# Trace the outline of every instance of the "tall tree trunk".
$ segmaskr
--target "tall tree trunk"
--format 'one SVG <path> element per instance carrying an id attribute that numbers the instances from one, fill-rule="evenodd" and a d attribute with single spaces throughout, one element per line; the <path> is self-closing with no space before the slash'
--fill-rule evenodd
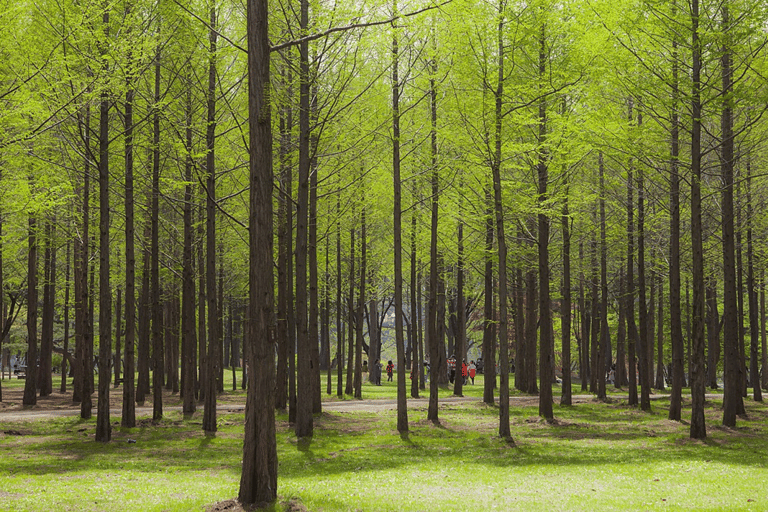
<path id="1" fill-rule="evenodd" d="M 454 396 L 463 396 L 462 388 L 464 383 L 463 372 L 464 365 L 468 365 L 466 358 L 467 349 L 466 346 L 466 312 L 464 290 L 464 245 L 463 224 L 463 202 L 460 196 L 459 201 L 459 218 L 457 230 L 457 291 L 456 306 L 457 320 L 456 345 L 455 349 L 457 370 L 454 382 Z M 458 187 L 463 188 L 461 181 Z"/>
<path id="2" fill-rule="evenodd" d="M 580 346 L 579 375 L 581 383 L 581 391 L 587 391 L 590 378 L 589 349 L 590 341 L 591 318 L 590 309 L 587 304 L 587 300 L 585 296 L 585 289 L 586 277 L 584 271 L 585 259 L 583 242 L 580 241 L 578 250 L 580 266 L 579 279 L 579 306 L 581 322 L 580 336 L 581 338 Z"/>
<path id="3" fill-rule="evenodd" d="M 41 329 L 37 386 L 40 397 L 49 396 L 53 391 L 52 372 L 53 337 L 55 297 L 55 274 L 56 270 L 55 249 L 53 242 L 54 232 L 53 223 L 50 219 L 45 222 L 45 238 L 43 272 L 43 305 Z"/>
<path id="4" fill-rule="evenodd" d="M 634 307 L 635 299 L 634 276 L 634 213 L 635 209 L 634 198 L 634 189 L 635 185 L 633 173 L 634 165 L 630 160 L 627 173 L 627 272 L 626 276 L 627 288 L 625 303 L 625 312 L 628 329 L 628 405 L 638 405 L 636 359 L 636 352 L 639 337 L 635 320 Z M 633 122 L 633 101 L 630 97 L 628 105 L 628 119 L 631 126 Z"/>
<path id="5" fill-rule="evenodd" d="M 561 320 L 562 350 L 562 384 L 561 405 L 572 405 L 571 354 L 572 295 L 571 290 L 571 239 L 569 205 L 569 186 L 567 169 L 563 171 L 563 182 L 564 194 L 561 215 L 562 247 L 563 272 L 562 289 Z"/>
<path id="6" fill-rule="evenodd" d="M 705 319 L 707 339 L 707 368 L 706 383 L 713 389 L 718 389 L 717 376 L 717 372 L 720 355 L 720 344 L 719 337 L 722 325 L 720 319 L 718 310 L 717 287 L 717 282 L 714 276 L 709 275 L 706 279 L 705 287 L 706 315 Z"/>
<path id="7" fill-rule="evenodd" d="M 616 367 L 614 384 L 616 389 L 620 389 L 623 386 L 628 384 L 626 369 L 626 332 L 626 317 L 624 304 L 625 286 L 626 281 L 624 272 L 625 272 L 624 262 L 622 256 L 620 265 L 619 286 L 618 315 L 617 350 Z"/>
<path id="8" fill-rule="evenodd" d="M 150 323 L 151 307 L 149 302 L 150 298 L 150 280 L 151 254 L 149 245 L 145 244 L 142 256 L 142 279 L 139 300 L 138 323 L 138 381 L 136 391 L 136 402 L 140 404 L 144 403 L 146 395 L 149 393 L 151 348 L 150 343 Z M 148 217 L 144 227 L 144 240 L 149 239 L 151 234 L 151 221 Z"/>
<path id="9" fill-rule="evenodd" d="M 554 340 L 551 336 L 551 316 L 549 284 L 550 280 L 549 257 L 549 242 L 550 222 L 549 217 L 545 210 L 548 199 L 548 153 L 545 146 L 547 139 L 547 105 L 546 96 L 540 91 L 541 97 L 539 104 L 538 120 L 539 124 L 538 142 L 539 146 L 537 170 L 538 178 L 538 250 L 540 347 L 539 370 L 540 380 L 539 415 L 549 420 L 554 418 L 552 404 L 553 400 L 552 383 L 554 379 Z M 545 24 L 541 25 L 539 41 L 539 76 L 540 86 L 546 75 L 546 39 Z"/>
<path id="10" fill-rule="evenodd" d="M 38 230 L 35 213 L 30 212 L 28 219 L 27 296 L 27 328 L 26 377 L 22 402 L 24 406 L 32 406 L 37 404 L 36 386 L 37 382 L 37 360 L 38 354 L 37 331 L 38 303 Z M 30 189 L 33 189 L 33 177 L 29 176 Z"/>
<path id="11" fill-rule="evenodd" d="M 66 246 L 65 253 L 66 262 L 65 269 L 63 316 L 63 350 L 64 354 L 62 358 L 61 375 L 60 393 L 66 393 L 67 389 L 67 377 L 69 372 L 67 355 L 69 350 L 70 324 L 70 314 L 69 310 L 70 298 L 71 252 L 71 244 L 68 239 Z M 2 257 L 0 254 L 0 289 L 2 289 Z M 2 300 L 0 300 L 0 315 L 5 316 L 4 306 L 2 304 Z M 2 360 L 2 338 L 0 335 L 0 360 Z M 0 387 L 0 401 L 2 401 L 2 391 Z M 2 230 L 0 221 L 0 237 L 2 237 Z M 0 380 L 2 380 L 2 374 L 0 370 Z"/>
<path id="12" fill-rule="evenodd" d="M 362 195 L 361 232 L 360 240 L 361 250 L 359 280 L 359 290 L 357 299 L 356 316 L 356 331 L 355 354 L 354 379 L 354 398 L 362 399 L 362 363 L 363 329 L 365 299 L 366 273 L 367 240 L 366 227 L 366 214 L 365 193 L 363 190 Z"/>
<path id="13" fill-rule="evenodd" d="M 100 215 L 99 230 L 99 253 L 100 257 L 99 272 L 99 384 L 97 410 L 96 441 L 109 442 L 111 437 L 109 388 L 111 379 L 112 333 L 112 298 L 110 282 L 110 238 L 109 157 L 109 121 L 110 93 L 106 90 L 101 93 L 99 131 L 99 211 Z M 105 39 L 109 37 L 109 7 L 105 1 L 103 17 L 104 35 Z M 103 71 L 109 72 L 106 48 L 102 48 Z"/>
<path id="14" fill-rule="evenodd" d="M 357 319 L 355 313 L 354 291 L 356 275 L 355 270 L 355 230 L 353 227 L 350 231 L 349 282 L 348 309 L 349 326 L 348 333 L 348 349 L 345 394 L 349 395 L 353 395 L 354 373 L 354 343 Z"/>
<path id="15" fill-rule="evenodd" d="M 701 87 L 701 64 L 702 46 L 699 33 L 699 0 L 691 0 L 691 27 L 692 37 L 691 46 L 692 54 L 691 133 L 691 227 L 693 299 L 691 357 L 690 369 L 691 379 L 692 411 L 690 430 L 690 437 L 696 439 L 706 439 L 706 430 L 704 412 L 705 371 L 704 362 L 704 269 L 701 186 L 702 173 L 701 164 L 701 119 L 702 109 L 700 93 Z M 735 424 L 735 414 L 733 418 Z"/>
<path id="16" fill-rule="evenodd" d="M 485 259 L 484 278 L 484 308 L 482 356 L 483 360 L 484 389 L 483 400 L 485 404 L 493 405 L 495 401 L 494 395 L 495 373 L 495 352 L 493 348 L 494 343 L 493 338 L 494 315 L 493 302 L 494 293 L 493 278 L 494 229 L 494 214 L 492 197 L 492 189 L 489 185 L 485 191 L 487 207 L 485 221 L 485 248 L 484 255 Z M 520 371 L 518 358 L 516 382 Z"/>
<path id="17" fill-rule="evenodd" d="M 743 310 L 738 308 L 738 298 L 736 268 L 736 252 L 734 230 L 734 153 L 733 126 L 731 104 L 732 99 L 731 68 L 731 54 L 726 43 L 721 58 L 722 83 L 725 101 L 721 116 L 722 145 L 721 150 L 721 171 L 723 186 L 721 195 L 722 213 L 723 281 L 723 296 L 724 317 L 723 330 L 724 368 L 723 425 L 732 427 L 736 426 L 736 417 L 743 410 L 742 389 L 742 372 L 744 367 L 740 364 L 739 345 L 741 314 Z M 729 28 L 729 13 L 727 5 L 723 5 L 721 12 L 723 29 L 727 32 Z M 694 274 L 694 309 L 697 305 L 696 284 Z M 698 319 L 694 311 L 694 322 Z M 694 349 L 694 357 L 698 355 Z"/>
<path id="18" fill-rule="evenodd" d="M 656 379 L 656 388 L 660 390 L 665 390 L 664 373 L 664 360 L 663 351 L 664 341 L 663 337 L 664 333 L 663 282 L 660 274 L 658 277 L 658 304 L 657 327 L 657 356 Z"/>
<path id="19" fill-rule="evenodd" d="M 750 347 L 750 382 L 753 388 L 753 397 L 754 401 L 762 402 L 762 396 L 759 371 L 759 351 L 758 312 L 756 283 L 754 275 L 752 218 L 753 216 L 751 190 L 751 163 L 748 155 L 746 169 L 747 173 L 746 180 L 746 199 L 747 217 L 746 228 L 748 269 L 747 276 L 747 286 L 749 305 L 749 314 L 750 336 L 751 340 Z"/>
<path id="20" fill-rule="evenodd" d="M 277 491 L 277 456 L 274 411 L 274 340 L 271 334 L 273 307 L 272 245 L 273 241 L 272 200 L 272 146 L 270 110 L 268 91 L 270 80 L 269 71 L 268 0 L 248 0 L 247 13 L 249 119 L 250 198 L 249 228 L 249 312 L 246 356 L 251 368 L 247 397 L 242 470 L 238 500 L 245 504 L 274 502 Z"/>
<path id="21" fill-rule="evenodd" d="M 766 308 L 765 285 L 765 271 L 762 269 L 760 281 L 760 318 L 761 350 L 761 386 L 764 390 L 768 389 L 768 347 L 766 331 Z"/>
<path id="22" fill-rule="evenodd" d="M 637 175 L 638 199 L 638 231 L 637 235 L 638 245 L 638 291 L 639 313 L 638 317 L 639 325 L 639 342 L 637 346 L 641 392 L 640 401 L 641 410 L 649 411 L 651 406 L 650 401 L 650 378 L 648 369 L 650 362 L 648 358 L 648 308 L 646 298 L 645 241 L 645 202 L 644 167 L 639 165 Z M 638 126 L 642 125 L 641 116 L 638 112 Z"/>
<path id="23" fill-rule="evenodd" d="M 343 398 L 343 384 L 342 379 L 344 367 L 344 325 L 343 316 L 342 275 L 341 240 L 342 236 L 341 219 L 341 199 L 340 194 L 337 197 L 336 213 L 337 217 L 336 232 L 336 267 L 337 271 L 336 276 L 336 336 L 337 348 L 336 352 L 337 374 L 337 397 Z"/>
<path id="24" fill-rule="evenodd" d="M 208 77 L 207 104 L 206 156 L 206 257 L 205 275 L 206 273 L 208 343 L 206 380 L 200 385 L 205 386 L 205 396 L 203 426 L 204 432 L 217 432 L 217 382 L 221 362 L 218 349 L 219 340 L 216 271 L 216 168 L 215 149 L 216 127 L 216 79 L 217 23 L 216 6 L 215 1 L 211 4 L 210 14 Z"/>
<path id="25" fill-rule="evenodd" d="M 309 184 L 310 180 L 310 85 L 308 42 L 304 41 L 299 46 L 300 61 L 299 66 L 300 80 L 299 143 L 299 163 L 296 242 L 296 285 L 297 343 L 297 410 L 295 433 L 298 438 L 313 436 L 313 402 L 314 398 L 312 380 L 314 372 L 312 365 L 312 350 L 310 337 L 308 321 L 308 285 L 307 281 Z M 300 0 L 300 30 L 305 34 L 308 28 L 309 0 Z"/>
<path id="26" fill-rule="evenodd" d="M 392 73 L 393 165 L 393 177 L 394 199 L 393 203 L 394 257 L 394 306 L 397 367 L 397 429 L 401 434 L 409 431 L 406 397 L 406 378 L 405 351 L 403 327 L 403 289 L 402 266 L 402 220 L 401 196 L 400 127 L 400 84 L 398 74 L 398 60 L 399 56 L 397 32 L 395 27 L 392 38 Z M 393 13 L 398 13 L 397 1 L 393 0 Z"/>
<path id="27" fill-rule="evenodd" d="M 309 313 L 308 330 L 309 338 L 311 378 L 312 413 L 318 413 L 322 412 L 320 373 L 319 335 L 318 322 L 319 312 L 317 260 L 317 204 L 318 170 L 316 154 L 317 142 L 317 135 L 313 133 L 310 139 L 310 182 L 308 210 L 308 241 L 309 283 Z M 317 93 L 316 88 L 313 92 L 310 112 L 313 124 L 316 117 L 317 103 Z"/>
<path id="28" fill-rule="evenodd" d="M 198 225 L 197 268 L 198 286 L 197 323 L 198 343 L 198 373 L 197 386 L 198 400 L 204 403 L 208 379 L 207 336 L 206 309 L 207 297 L 206 274 L 205 245 L 203 241 L 206 237 L 205 231 L 206 221 L 206 196 L 204 187 L 201 187 L 201 203 L 199 208 Z"/>
<path id="29" fill-rule="evenodd" d="M 600 315 L 600 333 L 598 351 L 598 359 L 597 366 L 598 376 L 597 397 L 600 399 L 606 399 L 606 360 L 609 359 L 610 351 L 607 351 L 609 335 L 608 328 L 608 293 L 607 270 L 607 245 L 605 199 L 606 192 L 605 183 L 605 171 L 602 151 L 599 153 L 600 225 L 600 282 L 601 290 Z"/>
<path id="30" fill-rule="evenodd" d="M 438 319 L 437 315 L 439 258 L 437 245 L 438 239 L 439 183 L 437 124 L 437 93 L 436 84 L 437 64 L 434 56 L 431 63 L 430 90 L 430 110 L 431 194 L 430 249 L 429 293 L 427 311 L 427 336 L 429 351 L 430 373 L 430 389 L 427 419 L 435 424 L 439 422 L 438 400 L 440 367 L 438 335 Z"/>
<path id="31" fill-rule="evenodd" d="M 160 165 L 160 75 L 161 71 L 160 60 L 160 50 L 155 56 L 154 100 L 153 111 L 152 185 L 151 214 L 151 258 L 150 281 L 152 356 L 153 374 L 152 379 L 153 401 L 153 420 L 158 421 L 163 417 L 162 389 L 164 381 L 163 328 L 159 278 L 159 209 Z"/>
<path id="32" fill-rule="evenodd" d="M 191 77 L 187 76 L 187 84 L 189 88 L 186 98 L 186 123 L 185 138 L 186 153 L 184 175 L 185 183 L 183 217 L 183 238 L 184 236 L 182 279 L 182 388 L 181 392 L 183 400 L 182 411 L 185 416 L 192 415 L 196 410 L 195 390 L 196 384 L 196 358 L 197 344 L 195 320 L 195 275 L 193 245 L 193 171 L 192 146 L 193 142 L 192 115 Z"/>
<path id="33" fill-rule="evenodd" d="M 412 340 L 413 354 L 411 372 L 411 391 L 410 393 L 412 398 L 419 398 L 419 382 L 420 370 L 423 360 L 423 354 L 421 353 L 420 338 L 421 319 L 418 311 L 419 303 L 418 292 L 419 282 L 417 278 L 417 247 L 416 243 L 417 229 L 417 208 L 413 208 L 411 220 L 411 240 L 410 269 L 410 309 L 412 328 Z M 416 201 L 417 195 L 417 184 L 414 179 L 413 190 L 413 200 Z M 373 361 L 370 357 L 368 361 Z"/>
<path id="34" fill-rule="evenodd" d="M 509 420 L 509 378 L 507 320 L 507 249 L 505 236 L 501 178 L 502 135 L 504 80 L 504 1 L 500 0 L 499 4 L 497 37 L 498 41 L 498 70 L 497 87 L 495 93 L 495 129 L 494 138 L 495 144 L 492 162 L 492 174 L 493 178 L 495 222 L 497 235 L 499 266 L 498 274 L 499 280 L 498 288 L 499 292 L 498 306 L 499 312 L 499 359 L 500 371 L 499 402 L 499 436 L 508 441 L 512 441 Z"/>
<path id="35" fill-rule="evenodd" d="M 123 309 L 122 298 L 122 286 L 118 284 L 116 291 L 116 298 L 114 314 L 115 316 L 115 348 L 113 356 L 114 364 L 114 372 L 115 382 L 114 387 L 116 388 L 122 380 L 121 378 L 122 354 L 122 334 L 123 330 L 122 321 L 122 313 Z M 118 252 L 118 261 L 120 257 L 119 250 Z"/>
<path id="36" fill-rule="evenodd" d="M 91 151 L 90 146 L 91 133 L 90 122 L 90 106 L 86 106 L 84 121 L 82 128 L 84 135 L 85 153 L 83 189 L 82 236 L 77 240 L 80 246 L 79 254 L 80 260 L 78 265 L 79 271 L 79 279 L 75 279 L 79 285 L 76 291 L 76 314 L 80 313 L 80 334 L 79 338 L 80 346 L 78 352 L 79 372 L 75 373 L 76 384 L 75 397 L 79 388 L 79 396 L 81 408 L 80 415 L 81 419 L 90 419 L 92 415 L 92 396 L 93 389 L 91 385 L 92 367 L 92 317 L 89 312 L 88 269 L 89 265 L 90 221 L 90 178 L 92 164 L 90 160 Z"/>
<path id="37" fill-rule="evenodd" d="M 680 248 L 681 214 L 680 209 L 680 171 L 679 164 L 680 152 L 679 85 L 678 41 L 676 37 L 672 40 L 672 123 L 670 137 L 670 218 L 669 275 L 670 340 L 672 355 L 672 377 L 669 416 L 670 420 L 681 421 L 682 401 L 682 390 L 684 383 L 684 356 L 681 309 Z M 677 13 L 677 5 L 676 0 L 673 3 L 673 12 Z"/>

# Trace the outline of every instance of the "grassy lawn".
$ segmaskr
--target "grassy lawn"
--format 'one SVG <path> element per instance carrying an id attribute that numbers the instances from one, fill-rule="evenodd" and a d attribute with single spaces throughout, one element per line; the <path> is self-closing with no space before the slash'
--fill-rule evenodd
<path id="1" fill-rule="evenodd" d="M 538 419 L 536 407 L 512 407 L 513 447 L 496 437 L 498 409 L 477 402 L 441 405 L 441 425 L 426 422 L 424 409 L 410 411 L 410 433 L 402 438 L 396 431 L 395 412 L 327 412 L 316 418 L 315 436 L 311 441 L 297 443 L 284 416 L 278 416 L 279 494 L 281 504 L 293 499 L 312 511 L 491 510 L 768 510 L 768 437 L 766 408 L 747 399 L 748 419 L 740 419 L 737 430 L 719 428 L 721 402 L 713 401 L 708 412 L 709 438 L 704 442 L 688 440 L 687 425 L 666 420 L 667 399 L 655 400 L 650 414 L 626 407 L 620 395 L 605 403 L 589 402 L 570 407 L 555 406 L 556 422 L 550 425 Z M 114 429 L 113 442 L 105 445 L 94 442 L 95 420 L 60 418 L 31 422 L 6 422 L 0 414 L 0 511 L 74 510 L 115 511 L 123 510 L 172 511 L 202 510 L 208 505 L 237 496 L 242 446 L 242 414 L 219 415 L 219 431 L 214 438 L 202 434 L 200 413 L 188 420 L 171 411 L 158 426 L 143 418 L 135 429 Z M 394 398 L 392 382 L 380 387 L 367 386 L 363 396 Z M 483 388 L 477 381 L 465 394 L 473 396 Z"/>

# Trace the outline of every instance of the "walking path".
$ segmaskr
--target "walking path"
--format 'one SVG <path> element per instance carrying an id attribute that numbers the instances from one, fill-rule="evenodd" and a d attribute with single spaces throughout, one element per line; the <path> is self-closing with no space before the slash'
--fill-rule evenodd
<path id="1" fill-rule="evenodd" d="M 7 410 L 0 413 L 0 423 L 14 421 L 36 420 L 60 417 L 75 417 L 80 415 L 79 407 L 65 409 L 54 409 L 40 408 Z M 352 400 L 323 402 L 323 411 L 342 411 L 374 412 L 397 409 L 397 399 L 369 399 L 367 400 Z M 538 405 L 539 396 L 510 396 L 510 405 L 515 407 Z M 475 397 L 447 397 L 439 399 L 439 404 L 470 403 L 470 402 L 481 403 L 482 399 Z M 219 403 L 216 410 L 221 413 L 233 413 L 244 412 L 245 404 Z M 408 398 L 409 411 L 428 408 L 429 398 Z M 596 400 L 594 395 L 572 395 L 573 403 L 584 403 Z M 152 416 L 153 410 L 151 406 L 136 407 L 136 417 Z M 163 412 L 181 412 L 182 408 L 178 406 L 164 406 Z M 122 417 L 122 410 L 118 408 L 111 408 L 109 417 Z M 722 398 L 722 394 L 706 394 L 706 399 Z M 660 399 L 670 396 L 663 394 L 653 394 L 650 399 Z M 613 395 L 613 398 L 624 399 L 619 395 Z M 96 412 L 94 407 L 94 417 Z"/>

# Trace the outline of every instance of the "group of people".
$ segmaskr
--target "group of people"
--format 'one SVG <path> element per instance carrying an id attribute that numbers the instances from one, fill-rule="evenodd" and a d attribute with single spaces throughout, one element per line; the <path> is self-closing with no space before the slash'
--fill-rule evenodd
<path id="1" fill-rule="evenodd" d="M 467 384 L 469 379 L 474 386 L 474 381 L 477 371 L 477 367 L 473 359 L 467 366 L 466 360 L 463 360 L 461 366 L 461 376 L 463 379 L 463 384 Z M 457 362 L 455 356 L 451 355 L 447 360 L 449 371 L 449 379 L 450 383 L 455 383 Z"/>

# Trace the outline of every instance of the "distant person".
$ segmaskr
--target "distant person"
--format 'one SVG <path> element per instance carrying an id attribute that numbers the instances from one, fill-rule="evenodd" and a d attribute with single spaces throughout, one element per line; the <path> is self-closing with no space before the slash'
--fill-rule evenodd
<path id="1" fill-rule="evenodd" d="M 447 362 L 449 371 L 449 380 L 452 385 L 454 382 L 456 371 L 456 360 L 454 355 L 452 355 L 448 358 Z"/>
<path id="2" fill-rule="evenodd" d="M 468 379 L 468 367 L 465 360 L 463 361 L 462 362 L 461 372 L 463 383 L 464 384 L 466 384 Z"/>
<path id="3" fill-rule="evenodd" d="M 474 360 L 471 360 L 469 366 L 469 374 L 472 384 L 473 386 L 476 373 L 477 368 L 475 363 Z"/>
<path id="4" fill-rule="evenodd" d="M 366 359 L 363 363 L 362 368 L 362 372 L 364 373 L 368 373 L 368 363 Z"/>
<path id="5" fill-rule="evenodd" d="M 394 365 L 392 360 L 389 360 L 387 366 L 386 365 L 386 370 L 388 377 L 387 381 L 393 381 L 393 377 Z"/>

